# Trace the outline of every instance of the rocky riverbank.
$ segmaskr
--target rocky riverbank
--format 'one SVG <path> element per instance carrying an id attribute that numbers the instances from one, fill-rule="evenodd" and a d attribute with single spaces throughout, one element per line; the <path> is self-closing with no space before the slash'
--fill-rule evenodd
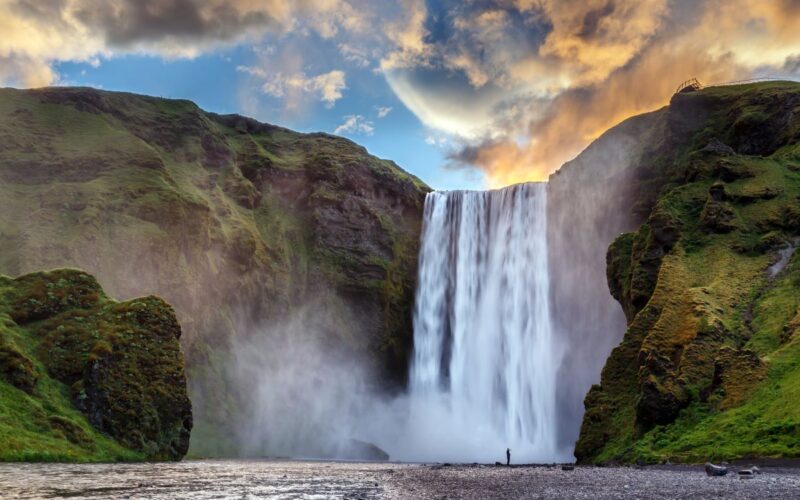
<path id="1" fill-rule="evenodd" d="M 187 461 L 178 463 L 142 464 L 0 464 L 0 491 L 14 498 L 70 497 L 75 498 L 125 498 L 130 497 L 159 499 L 187 497 L 198 498 L 265 498 L 426 499 L 464 499 L 571 498 L 575 499 L 662 498 L 757 498 L 761 500 L 791 498 L 800 490 L 800 468 L 783 466 L 760 467 L 764 473 L 749 479 L 741 479 L 734 473 L 724 477 L 707 477 L 701 466 L 602 467 L 580 466 L 571 471 L 564 471 L 558 466 L 419 465 L 415 464 L 300 461 L 232 461 Z"/>

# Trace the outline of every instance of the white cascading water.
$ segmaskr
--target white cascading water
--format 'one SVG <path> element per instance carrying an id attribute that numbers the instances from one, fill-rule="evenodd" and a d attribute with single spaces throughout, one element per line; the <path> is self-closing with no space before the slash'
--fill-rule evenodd
<path id="1" fill-rule="evenodd" d="M 546 183 L 527 183 L 491 191 L 432 192 L 426 197 L 414 322 L 414 351 L 410 379 L 410 434 L 406 443 L 393 456 L 400 459 L 478 462 L 505 460 L 505 448 L 511 448 L 513 462 L 551 462 L 571 459 L 571 452 L 557 449 L 556 414 L 556 373 L 561 359 L 553 337 L 550 317 L 546 214 Z"/>

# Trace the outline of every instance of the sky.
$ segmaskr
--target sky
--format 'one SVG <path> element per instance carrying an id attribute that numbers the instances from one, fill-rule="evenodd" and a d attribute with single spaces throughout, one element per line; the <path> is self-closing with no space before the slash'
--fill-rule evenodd
<path id="1" fill-rule="evenodd" d="M 0 86 L 27 87 L 78 85 L 192 100 L 204 109 L 220 113 L 238 113 L 305 132 L 322 131 L 351 138 L 379 157 L 391 159 L 436 189 L 480 189 L 543 179 L 609 128 L 627 117 L 664 106 L 680 82 L 696 76 L 704 85 L 762 77 L 800 79 L 800 0 L 107 0 L 0 0 Z"/>

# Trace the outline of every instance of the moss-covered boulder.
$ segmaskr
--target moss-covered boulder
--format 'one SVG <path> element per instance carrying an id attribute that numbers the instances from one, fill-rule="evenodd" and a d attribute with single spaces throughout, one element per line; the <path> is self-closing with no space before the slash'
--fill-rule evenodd
<path id="1" fill-rule="evenodd" d="M 800 84 L 775 82 L 760 84 L 713 88 L 674 96 L 670 106 L 659 112 L 667 125 L 654 142 L 642 146 L 643 153 L 633 171 L 651 172 L 649 195 L 649 212 L 638 230 L 618 237 L 606 255 L 609 290 L 622 306 L 629 324 L 624 338 L 605 363 L 600 384 L 592 388 L 585 399 L 586 410 L 575 454 L 580 462 L 628 461 L 699 461 L 757 457 L 800 457 L 800 340 L 794 327 L 800 302 L 800 260 L 794 250 L 800 237 L 797 214 L 800 186 Z"/>
<path id="2" fill-rule="evenodd" d="M 5 325 L 0 332 L 0 381 L 9 385 L 0 392 L 0 435 L 10 434 L 0 449 L 0 459 L 108 460 L 113 459 L 179 460 L 187 453 L 192 425 L 192 416 L 180 343 L 181 329 L 171 307 L 158 297 L 147 297 L 119 303 L 108 299 L 94 277 L 80 271 L 64 269 L 25 275 L 14 279 L 0 277 L 0 312 L 5 318 Z M 15 421 L 13 412 L 35 414 L 39 425 L 29 429 L 31 422 Z"/>

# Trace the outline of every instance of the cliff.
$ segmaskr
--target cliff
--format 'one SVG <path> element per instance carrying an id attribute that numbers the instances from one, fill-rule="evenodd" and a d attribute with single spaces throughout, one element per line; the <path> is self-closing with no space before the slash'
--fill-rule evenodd
<path id="1" fill-rule="evenodd" d="M 152 296 L 119 303 L 108 298 L 93 277 L 80 271 L 57 270 L 26 275 L 13 279 L 0 276 L 0 444 L 0 460 L 52 461 L 179 460 L 187 453 L 192 425 L 191 405 L 187 393 L 183 359 L 179 343 L 181 330 L 173 311 L 163 300 Z"/>
<path id="2" fill-rule="evenodd" d="M 114 297 L 125 298 L 156 293 L 173 305 L 184 330 L 182 338 L 196 423 L 194 450 L 199 454 L 237 454 L 236 431 L 250 396 L 231 372 L 233 347 L 243 339 L 265 334 L 261 325 L 285 316 L 302 306 L 325 315 L 316 325 L 325 350 L 343 352 L 342 357 L 367 360 L 380 387 L 398 387 L 405 381 L 412 336 L 411 317 L 422 208 L 427 187 L 389 161 L 377 159 L 349 140 L 324 134 L 302 134 L 235 115 L 222 116 L 202 111 L 191 102 L 80 88 L 51 88 L 35 90 L 0 89 L 0 268 L 0 272 L 13 276 L 41 269 L 68 266 L 88 270 Z"/>
<path id="3" fill-rule="evenodd" d="M 800 84 L 783 82 L 709 88 L 675 95 L 668 107 L 656 113 L 658 125 L 630 161 L 629 189 L 637 195 L 625 197 L 620 209 L 640 214 L 639 227 L 617 237 L 608 249 L 606 270 L 610 291 L 623 307 L 628 330 L 603 367 L 601 382 L 588 392 L 576 456 L 580 462 L 633 461 L 696 461 L 759 457 L 800 457 L 800 405 L 796 404 L 800 381 L 800 337 L 796 334 L 800 309 L 800 263 L 794 252 L 800 232 Z"/>

